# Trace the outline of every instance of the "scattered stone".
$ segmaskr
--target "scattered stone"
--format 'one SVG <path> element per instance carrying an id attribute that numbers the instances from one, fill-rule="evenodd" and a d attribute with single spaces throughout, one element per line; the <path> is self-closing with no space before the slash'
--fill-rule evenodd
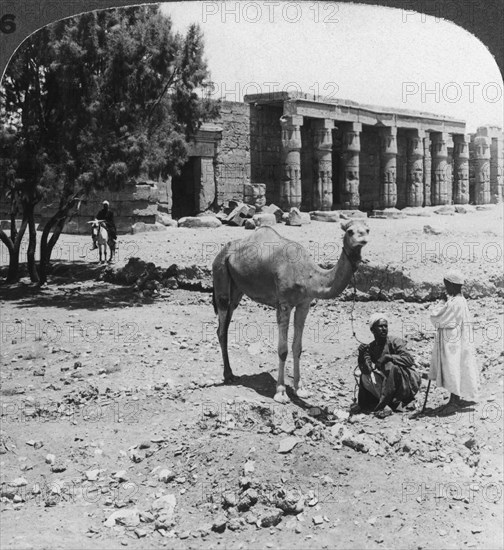
<path id="1" fill-rule="evenodd" d="M 256 227 L 268 226 L 272 226 L 277 224 L 277 219 L 274 214 L 268 213 L 262 212 L 264 213 L 257 214 L 252 218 L 253 222 L 254 222 Z"/>
<path id="2" fill-rule="evenodd" d="M 116 472 L 115 472 L 112 477 L 117 480 L 117 481 L 122 482 L 128 481 L 129 477 L 127 471 L 125 470 L 120 470 Z"/>
<path id="3" fill-rule="evenodd" d="M 443 233 L 443 230 L 437 227 L 429 225 L 425 225 L 423 228 L 423 232 L 426 234 L 428 234 L 439 235 Z"/>
<path id="4" fill-rule="evenodd" d="M 374 218 L 389 219 L 401 219 L 406 217 L 403 212 L 395 208 L 386 208 L 384 209 L 373 210 L 370 217 Z"/>
<path id="5" fill-rule="evenodd" d="M 139 510 L 135 509 L 124 509 L 113 512 L 103 524 L 107 527 L 113 527 L 117 524 L 123 525 L 127 527 L 136 527 L 140 522 Z"/>
<path id="6" fill-rule="evenodd" d="M 440 215 L 454 215 L 455 213 L 455 207 L 451 205 L 444 205 L 434 210 L 434 213 Z"/>
<path id="7" fill-rule="evenodd" d="M 254 230 L 256 227 L 256 222 L 253 220 L 255 219 L 246 219 L 244 224 L 244 228 L 250 230 Z"/>
<path id="8" fill-rule="evenodd" d="M 151 506 L 151 509 L 156 517 L 156 529 L 165 528 L 171 528 L 176 505 L 176 497 L 172 494 L 168 494 L 157 498 Z"/>
<path id="9" fill-rule="evenodd" d="M 225 515 L 221 514 L 214 519 L 212 526 L 212 530 L 218 533 L 220 533 L 224 532 L 226 528 L 227 522 L 228 521 Z"/>
<path id="10" fill-rule="evenodd" d="M 222 222 L 218 218 L 214 216 L 210 216 L 192 217 L 189 216 L 179 219 L 178 224 L 179 227 L 190 228 L 216 228 L 222 226 Z"/>
<path id="11" fill-rule="evenodd" d="M 317 515 L 312 518 L 314 525 L 319 525 L 323 524 L 324 521 L 322 516 L 321 515 Z"/>
<path id="12" fill-rule="evenodd" d="M 238 510 L 242 512 L 247 511 L 258 502 L 258 494 L 256 490 L 252 488 L 249 488 L 241 495 L 238 504 Z"/>
<path id="13" fill-rule="evenodd" d="M 88 481 L 96 481 L 103 470 L 99 469 L 93 469 L 95 470 L 90 470 L 85 472 L 86 477 Z"/>
<path id="14" fill-rule="evenodd" d="M 146 536 L 147 536 L 148 532 L 144 529 L 140 528 L 136 528 L 134 531 L 138 538 L 142 538 Z"/>
<path id="15" fill-rule="evenodd" d="M 222 499 L 223 507 L 226 508 L 235 507 L 238 503 L 238 499 L 237 495 L 233 492 L 227 492 L 222 495 Z"/>
<path id="16" fill-rule="evenodd" d="M 255 469 L 255 462 L 251 460 L 248 460 L 244 465 L 243 469 L 245 476 L 254 473 Z"/>
<path id="17" fill-rule="evenodd" d="M 53 454 L 47 454 L 45 458 L 46 465 L 47 464 L 53 465 L 56 460 L 56 456 Z"/>
<path id="18" fill-rule="evenodd" d="M 431 211 L 423 207 L 406 207 L 401 210 L 401 212 L 407 216 L 429 217 L 433 216 L 432 215 Z"/>
<path id="19" fill-rule="evenodd" d="M 10 482 L 9 485 L 13 487 L 19 487 L 26 486 L 28 483 L 26 479 L 22 477 L 19 477 Z"/>
<path id="20" fill-rule="evenodd" d="M 300 212 L 298 208 L 293 207 L 288 214 L 287 223 L 291 226 L 300 226 L 308 224 L 311 222 L 310 213 Z"/>
<path id="21" fill-rule="evenodd" d="M 283 510 L 276 508 L 264 508 L 260 514 L 260 518 L 258 521 L 261 527 L 265 528 L 274 526 L 278 525 L 281 521 L 284 514 Z"/>
<path id="22" fill-rule="evenodd" d="M 51 471 L 55 473 L 59 473 L 65 471 L 67 468 L 65 464 L 62 459 L 58 459 L 52 464 L 51 469 Z"/>
<path id="23" fill-rule="evenodd" d="M 167 469 L 162 469 L 158 474 L 158 480 L 162 482 L 167 483 L 172 480 L 175 479 L 175 475 L 171 470 Z"/>
<path id="24" fill-rule="evenodd" d="M 39 440 L 28 440 L 26 443 L 27 445 L 35 447 L 33 448 L 35 449 L 39 449 L 43 447 L 44 445 L 43 441 Z"/>
<path id="25" fill-rule="evenodd" d="M 289 453 L 296 445 L 302 441 L 300 438 L 294 436 L 290 436 L 281 440 L 279 446 L 277 450 L 278 453 L 283 454 Z"/>
<path id="26" fill-rule="evenodd" d="M 172 219 L 172 218 L 169 214 L 162 212 L 156 212 L 156 222 L 160 223 L 165 226 L 170 227 L 175 227 L 179 226 L 177 221 Z"/>
<path id="27" fill-rule="evenodd" d="M 274 204 L 270 204 L 270 205 L 265 206 L 262 208 L 262 212 L 265 213 L 272 214 L 275 216 L 277 223 L 281 223 L 284 212 L 278 207 Z"/>
<path id="28" fill-rule="evenodd" d="M 326 222 L 335 223 L 340 221 L 340 214 L 336 211 L 313 211 L 309 213 L 312 221 L 319 221 Z"/>
<path id="29" fill-rule="evenodd" d="M 276 507 L 281 509 L 287 514 L 297 514 L 301 513 L 304 509 L 304 497 L 295 491 L 286 491 L 281 489 L 278 493 L 275 503 Z"/>

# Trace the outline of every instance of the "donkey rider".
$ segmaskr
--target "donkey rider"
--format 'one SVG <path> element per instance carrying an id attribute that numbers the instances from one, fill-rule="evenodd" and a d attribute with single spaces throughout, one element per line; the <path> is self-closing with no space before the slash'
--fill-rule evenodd
<path id="1" fill-rule="evenodd" d="M 117 232 L 114 220 L 114 216 L 112 210 L 109 209 L 109 201 L 105 200 L 104 199 L 102 208 L 96 216 L 96 219 L 105 221 L 107 230 L 109 234 L 110 240 L 116 241 L 117 237 Z M 96 235 L 92 233 L 93 245 L 92 250 L 97 249 Z"/>

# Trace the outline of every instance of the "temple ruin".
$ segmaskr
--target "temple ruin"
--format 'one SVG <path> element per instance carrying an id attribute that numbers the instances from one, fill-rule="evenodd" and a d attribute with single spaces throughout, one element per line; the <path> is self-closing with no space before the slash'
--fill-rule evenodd
<path id="1" fill-rule="evenodd" d="M 189 144 L 189 157 L 180 174 L 169 181 L 137 181 L 118 192 L 104 192 L 87 197 L 78 214 L 66 224 L 65 231 L 72 233 L 89 233 L 87 221 L 95 216 L 105 198 L 109 200 L 115 214 L 119 233 L 156 227 L 156 223 L 217 209 L 230 200 L 264 201 L 275 204 L 287 212 L 292 206 L 306 212 L 316 210 L 359 210 L 375 215 L 386 215 L 398 209 L 455 204 L 488 204 L 501 202 L 503 198 L 504 134 L 501 128 L 494 126 L 481 126 L 475 134 L 467 135 L 465 121 L 428 113 L 366 105 L 347 100 L 330 100 L 296 92 L 279 92 L 245 96 L 244 102 L 222 102 L 220 119 L 202 125 L 194 141 Z M 51 207 L 44 207 L 38 212 L 41 223 L 53 213 Z M 8 219 L 8 213 L 2 211 L 2 219 Z"/>

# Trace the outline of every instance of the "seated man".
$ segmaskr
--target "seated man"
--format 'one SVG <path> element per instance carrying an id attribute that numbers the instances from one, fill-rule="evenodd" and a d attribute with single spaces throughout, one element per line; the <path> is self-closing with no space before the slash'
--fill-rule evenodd
<path id="1" fill-rule="evenodd" d="M 412 357 L 407 351 L 404 343 L 401 339 L 388 336 L 388 322 L 384 314 L 377 313 L 372 315 L 369 320 L 369 326 L 375 340 L 368 345 L 362 343 L 359 347 L 358 365 L 361 372 L 359 387 L 358 403 L 361 408 L 374 410 L 378 416 L 384 416 L 384 410 L 387 405 L 394 411 L 401 405 L 405 406 L 413 400 L 421 385 L 421 378 L 419 374 L 414 368 L 414 361 Z"/>
<path id="2" fill-rule="evenodd" d="M 109 201 L 104 200 L 102 209 L 98 213 L 96 216 L 96 220 L 105 220 L 110 239 L 116 242 L 117 236 L 117 232 L 114 220 L 114 216 L 112 210 L 109 209 Z M 96 249 L 97 247 L 96 239 L 95 235 L 92 235 L 93 241 L 93 245 L 92 250 Z"/>

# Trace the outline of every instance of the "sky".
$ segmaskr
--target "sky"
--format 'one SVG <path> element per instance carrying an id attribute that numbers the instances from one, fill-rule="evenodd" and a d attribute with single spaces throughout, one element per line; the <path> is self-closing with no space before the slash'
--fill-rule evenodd
<path id="1" fill-rule="evenodd" d="M 214 84 L 212 97 L 240 101 L 248 94 L 287 90 L 296 90 L 337 99 L 348 99 L 367 104 L 429 112 L 465 120 L 468 132 L 474 132 L 478 126 L 489 124 L 504 127 L 503 81 L 494 58 L 482 42 L 464 29 L 448 21 L 407 10 L 345 3 L 318 2 L 244 1 L 229 0 L 224 3 L 211 1 L 166 3 L 162 5 L 162 12 L 171 16 L 175 29 L 184 33 L 190 23 L 199 23 L 205 38 L 205 54 Z"/>

